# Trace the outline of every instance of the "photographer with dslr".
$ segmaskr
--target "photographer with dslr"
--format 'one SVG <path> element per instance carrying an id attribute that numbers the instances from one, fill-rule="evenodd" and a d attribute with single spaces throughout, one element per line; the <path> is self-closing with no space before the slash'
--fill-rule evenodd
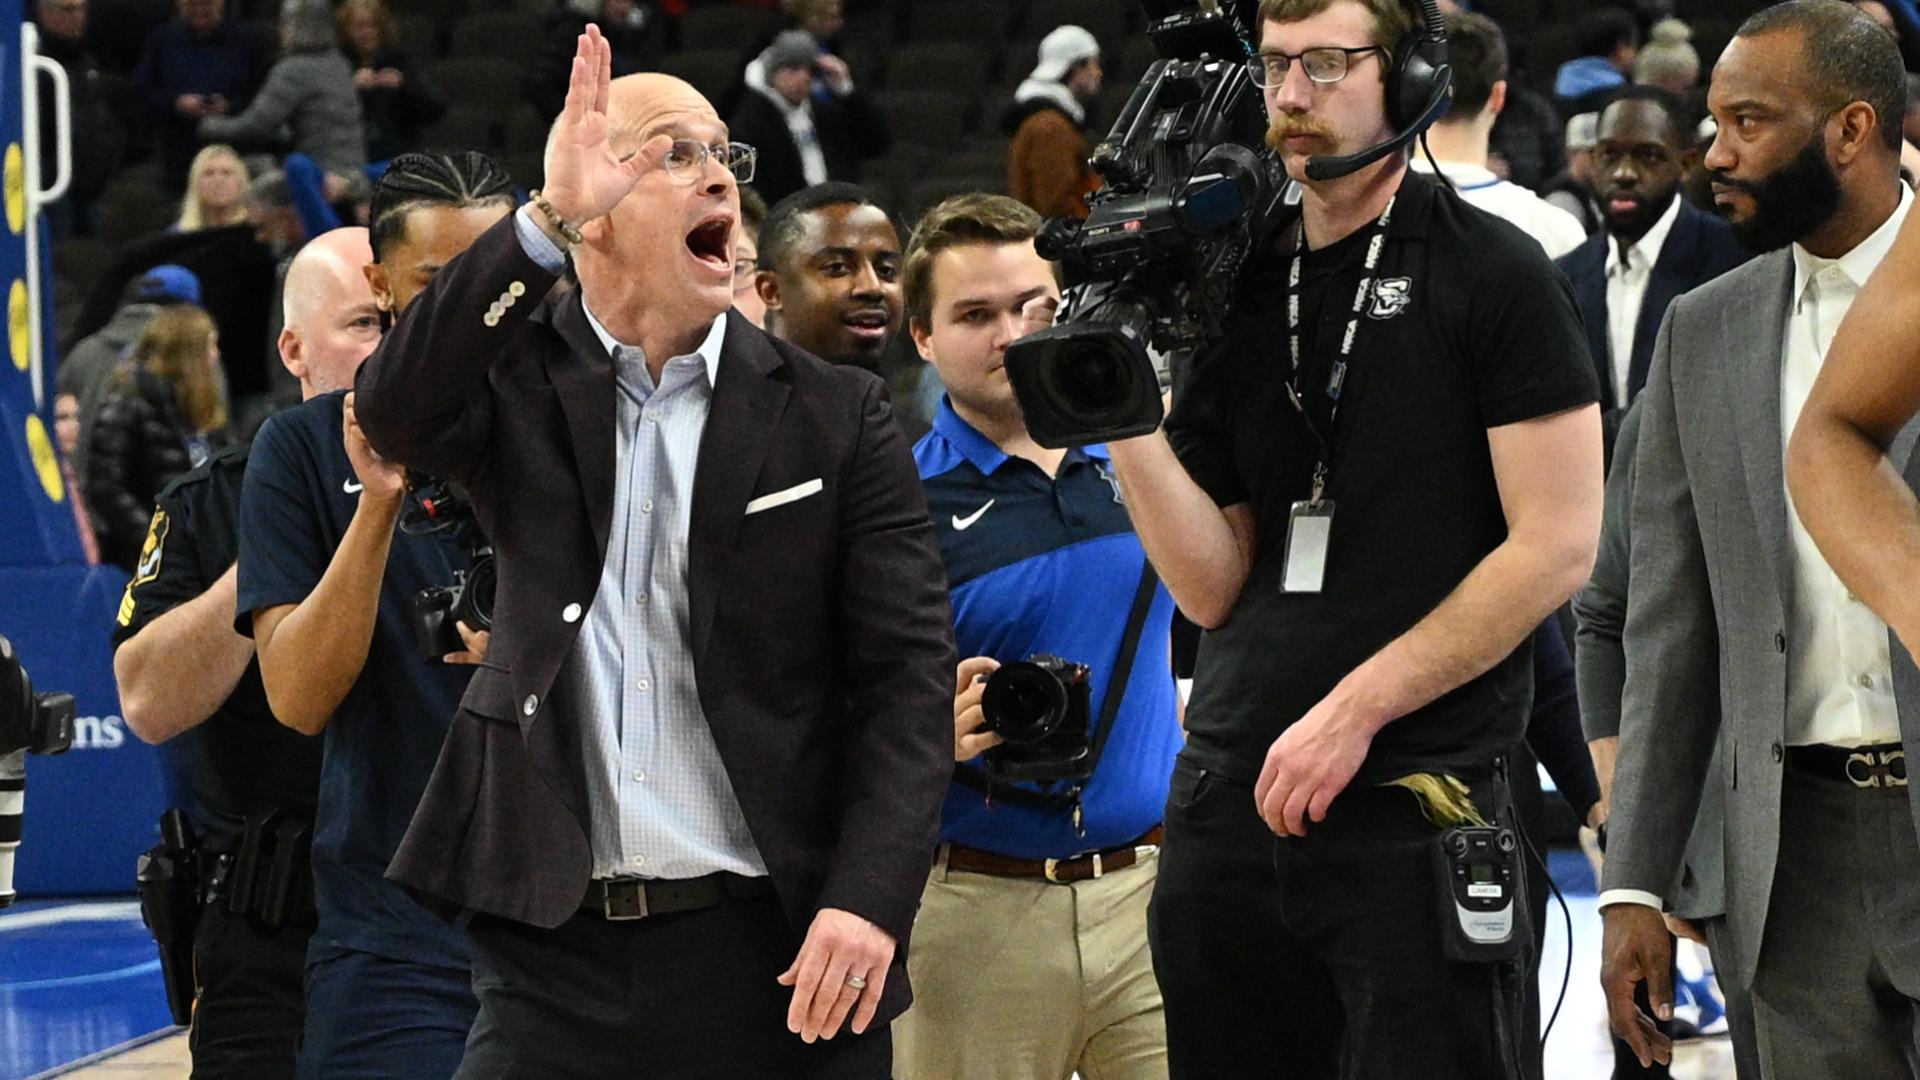
<path id="1" fill-rule="evenodd" d="M 279 722 L 306 734 L 324 734 L 325 749 L 312 854 L 318 922 L 306 963 L 307 1016 L 299 1053 L 299 1076 L 434 1080 L 454 1073 L 475 1013 L 467 935 L 424 909 L 384 875 L 436 759 L 459 698 L 488 644 L 478 627 L 460 627 L 465 650 L 438 659 L 421 656 L 416 615 L 419 596 L 463 580 L 471 568 L 468 549 L 416 528 L 404 470 L 371 452 L 356 422 L 351 394 L 325 393 L 271 418 L 255 442 L 242 493 L 237 629 L 255 638 L 267 698 Z M 369 324 L 403 310 L 441 267 L 512 209 L 511 184 L 503 171 L 481 154 L 397 157 L 374 193 L 371 210 L 371 256 L 361 288 Z M 356 361 L 323 389 L 345 389 L 358 365 Z"/>
<path id="2" fill-rule="evenodd" d="M 1519 971 L 1530 948 L 1503 760 L 1527 724 L 1530 633 L 1585 581 L 1595 555 L 1602 491 L 1597 391 L 1570 289 L 1532 238 L 1407 169 L 1407 146 L 1445 105 L 1448 74 L 1438 11 L 1397 0 L 1262 0 L 1250 78 L 1264 90 L 1269 144 L 1302 190 L 1302 217 L 1251 264 L 1224 336 L 1197 358 L 1164 432 L 1108 444 L 1137 531 L 1182 610 L 1204 627 L 1187 735 L 1173 778 L 1149 931 L 1166 1010 L 1172 1076 L 1475 1080 L 1519 1075 Z M 1472 900 L 1490 892 L 1505 900 L 1505 924 L 1493 946 L 1475 937 Z M 1452 849 L 1466 825 L 1480 831 L 1488 849 Z"/>
<path id="3" fill-rule="evenodd" d="M 1168 648 L 1172 603 L 1145 560 L 1102 447 L 1046 450 L 1030 438 L 1003 367 L 1009 344 L 1051 321 L 1060 296 L 1050 264 L 1033 249 L 1040 215 L 1004 195 L 969 194 L 946 200 L 921 218 L 906 256 L 903 275 L 912 339 L 947 387 L 932 430 L 914 449 L 952 591 L 959 664 L 954 737 L 956 777 L 944 802 L 939 853 L 917 918 L 909 971 L 917 990 L 916 1005 L 896 1026 L 896 1075 L 905 1080 L 1065 1080 L 1076 1071 L 1110 1080 L 1167 1076 L 1165 1026 L 1146 939 L 1146 918 L 1169 774 L 1181 740 Z"/>

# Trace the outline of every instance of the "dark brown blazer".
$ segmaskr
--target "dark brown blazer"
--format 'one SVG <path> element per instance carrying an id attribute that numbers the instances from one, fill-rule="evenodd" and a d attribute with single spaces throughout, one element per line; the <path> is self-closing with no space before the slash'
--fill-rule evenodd
<path id="1" fill-rule="evenodd" d="M 910 1002 L 903 956 L 936 841 L 940 805 L 950 774 L 953 649 L 946 582 L 917 474 L 878 377 L 827 364 L 756 329 L 730 312 L 694 483 L 688 583 L 698 693 L 720 755 L 798 943 L 819 908 L 843 908 L 875 922 L 900 942 L 881 1010 L 890 1019 Z M 613 364 L 586 319 L 578 290 L 552 292 L 556 280 L 525 255 L 507 218 L 441 271 L 358 373 L 356 412 L 372 445 L 386 457 L 466 485 L 498 557 L 499 580 L 490 653 L 472 681 L 389 877 L 433 899 L 551 929 L 575 914 L 592 873 L 579 715 L 555 683 L 595 594 L 609 537 L 616 453 Z M 821 492 L 747 516 L 748 501 L 819 479 Z"/>

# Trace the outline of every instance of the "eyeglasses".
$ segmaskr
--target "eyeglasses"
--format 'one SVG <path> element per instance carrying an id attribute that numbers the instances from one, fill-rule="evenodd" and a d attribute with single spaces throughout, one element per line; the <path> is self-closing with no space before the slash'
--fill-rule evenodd
<path id="1" fill-rule="evenodd" d="M 1353 58 L 1371 53 L 1385 53 L 1382 46 L 1362 47 L 1317 47 L 1298 54 L 1275 52 L 1261 52 L 1247 59 L 1246 66 L 1252 82 L 1262 89 L 1278 87 L 1283 83 L 1293 61 L 1299 61 L 1310 81 L 1320 84 L 1331 84 L 1341 82 L 1349 73 Z"/>
<path id="2" fill-rule="evenodd" d="M 749 257 L 739 257 L 733 261 L 733 272 L 736 292 L 742 291 L 753 286 L 755 277 L 757 273 L 757 259 Z"/>
<path id="3" fill-rule="evenodd" d="M 758 151 L 752 146 L 739 142 L 717 143 L 710 146 L 693 139 L 680 139 L 673 142 L 664 160 L 664 167 L 670 176 L 679 181 L 692 182 L 703 177 L 708 159 L 712 159 L 729 170 L 740 184 L 749 182 L 754 178 Z"/>

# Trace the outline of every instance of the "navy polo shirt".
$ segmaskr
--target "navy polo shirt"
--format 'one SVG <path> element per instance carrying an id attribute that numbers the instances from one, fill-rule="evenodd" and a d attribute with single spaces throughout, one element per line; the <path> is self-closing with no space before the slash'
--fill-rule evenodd
<path id="1" fill-rule="evenodd" d="M 1103 445 L 1068 451 L 1055 478 L 1025 459 L 1008 456 L 959 416 L 943 397 L 931 430 L 914 448 L 949 581 L 959 654 L 1012 662 L 1043 652 L 1091 666 L 1090 721 L 1097 726 L 1146 557 L 1129 518 Z M 959 783 L 951 783 L 943 808 L 940 841 L 1019 858 L 1062 858 L 1126 844 L 1161 823 L 1174 758 L 1183 743 L 1168 649 L 1173 602 L 1163 586 L 1158 586 L 1142 631 L 1122 704 L 1096 770 L 1081 796 L 1084 836 L 1076 829 L 1070 808 L 1048 809 L 1010 804 Z"/>
<path id="2" fill-rule="evenodd" d="M 419 658 L 410 612 L 414 596 L 423 588 L 450 584 L 469 561 L 465 552 L 435 537 L 394 533 L 365 668 L 326 726 L 312 853 L 319 923 L 313 943 L 461 970 L 469 965 L 466 933 L 431 914 L 383 876 L 422 796 L 472 668 Z M 242 491 L 236 630 L 250 636 L 255 611 L 306 600 L 321 580 L 358 508 L 359 484 L 343 442 L 343 393 L 320 396 L 272 417 L 255 440 Z"/>

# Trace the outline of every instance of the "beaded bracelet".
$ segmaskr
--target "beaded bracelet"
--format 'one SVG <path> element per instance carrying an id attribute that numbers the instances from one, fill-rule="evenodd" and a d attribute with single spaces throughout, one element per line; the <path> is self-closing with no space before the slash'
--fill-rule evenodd
<path id="1" fill-rule="evenodd" d="M 536 189 L 530 192 L 529 197 L 531 202 L 545 217 L 554 230 L 560 234 L 569 245 L 580 245 L 584 240 L 578 228 L 564 221 L 540 191 Z"/>

